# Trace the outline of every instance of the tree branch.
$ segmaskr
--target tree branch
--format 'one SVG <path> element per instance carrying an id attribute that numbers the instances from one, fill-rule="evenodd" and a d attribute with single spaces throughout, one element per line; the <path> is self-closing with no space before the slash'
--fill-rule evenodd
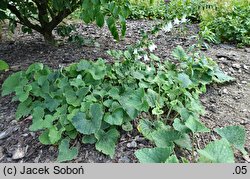
<path id="1" fill-rule="evenodd" d="M 42 28 L 38 25 L 32 24 L 28 19 L 28 18 L 22 16 L 22 15 L 17 8 L 13 5 L 8 4 L 7 7 L 13 14 L 15 14 L 18 19 L 19 19 L 20 23 L 21 24 L 26 26 L 37 31 L 41 33 L 42 32 Z"/>
<path id="2" fill-rule="evenodd" d="M 48 4 L 47 0 L 33 0 L 37 7 L 38 11 L 38 15 L 39 21 L 41 25 L 42 29 L 43 28 L 46 26 L 47 22 L 45 19 L 46 17 L 49 18 L 48 15 L 47 8 L 47 4 Z"/>
<path id="3" fill-rule="evenodd" d="M 81 3 L 81 0 L 77 1 L 79 0 L 74 0 L 71 5 L 72 8 L 70 9 L 65 9 L 62 11 L 61 11 L 53 18 L 52 19 L 49 23 L 48 25 L 49 29 L 53 30 L 60 22 L 63 22 L 61 21 L 72 13 L 79 7 L 80 7 Z"/>

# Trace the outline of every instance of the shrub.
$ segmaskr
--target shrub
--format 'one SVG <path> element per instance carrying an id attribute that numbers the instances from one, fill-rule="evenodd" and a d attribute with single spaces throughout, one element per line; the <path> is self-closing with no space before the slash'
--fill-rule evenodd
<path id="1" fill-rule="evenodd" d="M 30 33 L 34 30 L 38 32 L 44 36 L 45 41 L 50 43 L 54 43 L 54 38 L 52 34 L 53 29 L 59 25 L 62 21 L 64 19 L 71 14 L 77 9 L 80 8 L 81 10 L 81 18 L 85 23 L 89 23 L 95 21 L 98 26 L 103 27 L 105 20 L 113 36 L 117 39 L 119 38 L 118 31 L 116 25 L 117 21 L 121 23 L 122 29 L 122 35 L 126 34 L 125 33 L 126 27 L 125 18 L 129 15 L 128 2 L 125 0 L 120 1 L 116 0 L 115 1 L 107 0 L 94 0 L 96 1 L 88 0 L 27 0 L 23 1 L 15 0 L 1 0 L 0 5 L 0 20 L 8 19 L 10 23 L 10 27 L 15 28 L 18 23 L 22 25 L 22 31 Z"/>
<path id="2" fill-rule="evenodd" d="M 201 32 L 208 30 L 213 34 L 206 35 L 202 35 L 206 40 L 211 41 L 210 38 L 216 39 L 217 42 L 230 42 L 237 43 L 240 45 L 250 45 L 250 0 L 243 0 L 237 1 L 233 0 L 229 1 L 219 1 L 213 0 L 216 5 L 216 9 L 206 9 L 201 12 L 201 22 L 200 24 Z"/>
<path id="3" fill-rule="evenodd" d="M 131 13 L 129 17 L 129 18 L 136 19 L 144 19 L 142 18 L 151 19 L 163 19 L 165 18 L 166 10 L 166 6 L 164 0 L 128 0 L 130 1 L 130 5 Z"/>
<path id="4" fill-rule="evenodd" d="M 207 1 L 203 0 L 173 0 L 168 4 L 167 11 L 167 15 L 168 19 L 181 18 L 184 14 L 189 19 L 200 23 L 200 34 L 202 38 L 210 42 L 216 43 L 225 42 L 232 42 L 237 43 L 240 45 L 250 45 L 250 0 L 211 0 Z"/>

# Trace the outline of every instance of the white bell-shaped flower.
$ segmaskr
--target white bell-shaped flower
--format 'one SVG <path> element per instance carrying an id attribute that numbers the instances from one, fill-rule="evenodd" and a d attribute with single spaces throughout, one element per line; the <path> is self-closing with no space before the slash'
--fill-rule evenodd
<path id="1" fill-rule="evenodd" d="M 136 55 L 135 59 L 136 57 L 136 61 L 137 60 L 141 59 L 143 57 L 139 55 Z"/>
<path id="2" fill-rule="evenodd" d="M 133 54 L 136 55 L 138 54 L 138 50 L 136 49 L 135 48 Z"/>
<path id="3" fill-rule="evenodd" d="M 179 25 L 180 23 L 180 22 L 178 18 L 175 18 L 174 21 L 174 25 Z"/>
<path id="4" fill-rule="evenodd" d="M 163 27 L 163 31 L 166 32 L 170 32 L 173 27 L 172 22 L 170 21 Z"/>
<path id="5" fill-rule="evenodd" d="M 144 58 L 144 61 L 149 61 L 150 60 L 147 54 L 145 54 L 143 58 Z"/>
<path id="6" fill-rule="evenodd" d="M 150 51 L 151 52 L 152 52 L 158 47 L 153 43 L 148 47 Z"/>
<path id="7" fill-rule="evenodd" d="M 181 23 L 186 23 L 187 22 L 186 15 L 184 15 L 181 19 Z"/>

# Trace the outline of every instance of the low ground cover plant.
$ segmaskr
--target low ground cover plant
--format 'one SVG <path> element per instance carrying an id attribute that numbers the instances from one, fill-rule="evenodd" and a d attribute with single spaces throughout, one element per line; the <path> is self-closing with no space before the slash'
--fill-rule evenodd
<path id="1" fill-rule="evenodd" d="M 59 145 L 59 151 L 57 160 L 61 162 L 74 159 L 78 154 L 78 148 L 69 145 L 75 140 L 81 140 L 83 144 L 94 144 L 97 150 L 111 157 L 115 155 L 115 147 L 120 135 L 120 130 L 130 131 L 135 127 L 147 139 L 152 141 L 156 147 L 148 149 L 139 149 L 135 154 L 140 162 L 189 162 L 185 158 L 175 155 L 175 150 L 182 148 L 193 152 L 197 150 L 200 156 L 198 161 L 193 158 L 192 162 L 234 162 L 233 148 L 240 150 L 244 155 L 248 155 L 244 149 L 245 135 L 245 129 L 239 126 L 231 126 L 215 130 L 223 139 L 209 143 L 204 149 L 196 149 L 194 143 L 196 134 L 211 131 L 200 121 L 199 116 L 205 113 L 198 96 L 206 91 L 206 85 L 214 82 L 221 83 L 234 80 L 221 71 L 216 63 L 210 58 L 206 57 L 195 51 L 186 52 L 180 45 L 171 53 L 178 63 L 174 63 L 168 60 L 162 60 L 153 53 L 156 46 L 145 37 L 143 40 L 124 51 L 112 50 L 108 52 L 114 59 L 114 63 L 107 63 L 102 58 L 96 61 L 84 60 L 56 70 L 50 68 L 40 63 L 33 64 L 25 71 L 21 71 L 13 74 L 7 78 L 2 87 L 2 96 L 14 93 L 13 101 L 20 101 L 16 113 L 16 119 L 21 120 L 30 115 L 32 116 L 32 123 L 29 129 L 40 133 L 39 141 L 45 145 Z M 137 118 L 142 111 L 148 113 L 148 118 Z M 138 126 L 133 126 L 133 120 L 138 120 Z M 223 147 L 224 155 L 220 156 Z"/>

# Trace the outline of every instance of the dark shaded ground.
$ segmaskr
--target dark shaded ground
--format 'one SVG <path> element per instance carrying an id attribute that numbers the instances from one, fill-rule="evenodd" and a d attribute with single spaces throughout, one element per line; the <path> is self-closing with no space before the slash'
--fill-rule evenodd
<path id="1" fill-rule="evenodd" d="M 150 29 L 155 22 L 153 21 L 129 21 L 127 25 L 128 27 L 126 38 L 119 43 L 115 43 L 107 28 L 100 29 L 92 25 L 79 25 L 81 34 L 89 37 L 97 43 L 86 46 L 80 46 L 69 44 L 62 45 L 58 47 L 54 47 L 44 44 L 41 36 L 37 34 L 29 35 L 25 35 L 17 33 L 10 38 L 4 37 L 2 42 L 0 42 L 0 59 L 4 59 L 9 63 L 11 67 L 10 71 L 0 76 L 0 85 L 9 74 L 26 68 L 31 64 L 35 62 L 42 62 L 54 68 L 71 63 L 83 58 L 88 59 L 96 59 L 100 57 L 111 60 L 105 52 L 109 49 L 121 49 L 130 44 L 134 43 L 140 38 L 139 31 L 142 29 Z M 223 45 L 214 46 L 203 52 L 218 62 L 223 71 L 236 78 L 236 82 L 219 86 L 215 84 L 208 87 L 207 93 L 200 98 L 206 109 L 207 113 L 202 117 L 202 121 L 210 128 L 221 127 L 228 125 L 242 125 L 246 128 L 247 134 L 246 150 L 250 152 L 250 48 L 239 49 L 232 45 Z M 4 139 L 0 139 L 0 162 L 55 162 L 57 154 L 57 146 L 43 146 L 38 141 L 38 134 L 28 131 L 28 127 L 30 123 L 30 119 L 23 120 L 19 122 L 15 121 L 14 115 L 17 104 L 12 102 L 10 97 L 0 97 L 0 134 L 7 130 L 11 132 Z M 92 145 L 81 145 L 79 141 L 74 144 L 80 148 L 78 158 L 72 162 L 137 162 L 133 152 L 139 148 L 152 146 L 148 142 L 141 137 L 136 130 L 131 132 L 122 134 L 116 149 L 116 154 L 113 160 L 96 151 Z M 158 47 L 157 54 L 163 58 L 167 58 L 171 56 L 171 50 L 178 45 L 185 47 L 189 47 L 196 42 L 194 36 L 198 31 L 197 25 L 188 25 L 186 29 L 176 31 L 171 34 L 165 34 L 161 33 L 155 38 L 155 42 Z M 213 135 L 201 135 L 197 137 L 198 144 L 197 147 L 203 148 L 205 144 L 217 137 Z M 247 162 L 237 152 L 237 162 Z M 19 159 L 15 159 L 14 153 L 24 155 Z M 185 156 L 190 156 L 187 152 Z M 19 152 L 15 152 L 18 148 Z"/>

